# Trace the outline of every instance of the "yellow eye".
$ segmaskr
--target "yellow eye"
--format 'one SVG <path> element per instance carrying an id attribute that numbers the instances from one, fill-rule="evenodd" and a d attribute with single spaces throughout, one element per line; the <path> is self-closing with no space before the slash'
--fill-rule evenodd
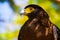
<path id="1" fill-rule="evenodd" d="M 34 11 L 34 8 L 30 7 L 29 7 L 24 10 L 25 14 L 26 14 L 30 13 Z"/>

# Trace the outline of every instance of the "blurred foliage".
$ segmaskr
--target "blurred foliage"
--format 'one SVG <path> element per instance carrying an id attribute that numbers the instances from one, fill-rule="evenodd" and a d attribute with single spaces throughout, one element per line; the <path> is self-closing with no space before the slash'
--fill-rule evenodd
<path id="1" fill-rule="evenodd" d="M 16 6 L 13 0 L 8 0 L 8 1 L 10 4 L 11 8 L 13 8 L 14 12 L 15 12 L 19 13 L 20 11 L 18 6 Z"/>
<path id="2" fill-rule="evenodd" d="M 29 18 L 25 15 L 19 15 L 17 14 L 15 18 L 13 20 L 14 23 L 17 24 L 23 25 L 28 19 Z"/>
<path id="3" fill-rule="evenodd" d="M 11 31 L 1 34 L 0 35 L 0 40 L 13 40 L 13 38 L 17 38 L 18 36 L 18 32 L 20 31 L 16 30 L 13 32 L 9 32 Z"/>
<path id="4" fill-rule="evenodd" d="M 7 0 L 0 0 L 0 2 L 5 2 Z"/>

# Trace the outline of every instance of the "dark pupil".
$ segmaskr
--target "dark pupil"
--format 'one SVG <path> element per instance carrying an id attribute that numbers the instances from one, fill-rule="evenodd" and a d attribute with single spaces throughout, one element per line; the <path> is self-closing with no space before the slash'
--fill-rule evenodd
<path id="1" fill-rule="evenodd" d="M 32 10 L 32 8 L 29 9 Z"/>

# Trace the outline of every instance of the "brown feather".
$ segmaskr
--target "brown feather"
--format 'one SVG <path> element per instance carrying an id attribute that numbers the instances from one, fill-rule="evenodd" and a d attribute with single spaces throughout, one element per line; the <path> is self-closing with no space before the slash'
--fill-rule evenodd
<path id="1" fill-rule="evenodd" d="M 53 27 L 54 25 L 50 22 L 48 14 L 44 10 L 41 10 L 42 11 L 36 12 L 36 15 L 34 17 L 32 17 L 33 15 L 32 16 L 29 16 L 30 19 L 29 20 L 27 20 L 27 22 L 22 27 L 20 31 L 18 36 L 18 40 L 56 40 L 54 39 L 54 35 L 53 35 Z M 31 17 L 31 18 L 30 18 Z M 31 19 L 32 18 L 32 19 Z"/>

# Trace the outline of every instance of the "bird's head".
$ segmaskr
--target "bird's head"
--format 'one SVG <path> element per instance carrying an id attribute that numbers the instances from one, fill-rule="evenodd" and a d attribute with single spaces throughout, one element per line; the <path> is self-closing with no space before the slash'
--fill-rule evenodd
<path id="1" fill-rule="evenodd" d="M 39 6 L 34 4 L 30 4 L 32 5 L 29 5 L 24 8 L 24 12 L 27 14 L 34 12 L 36 13 L 39 9 L 39 11 L 43 9 Z"/>
<path id="2" fill-rule="evenodd" d="M 24 13 L 22 14 L 26 15 L 30 15 L 35 13 L 43 9 L 39 6 L 34 4 L 29 4 L 31 5 L 27 5 L 24 9 Z"/>
<path id="3" fill-rule="evenodd" d="M 39 6 L 34 4 L 29 4 L 31 5 L 27 5 L 24 9 L 24 13 L 22 14 L 26 15 L 31 18 L 31 17 L 34 18 L 35 16 L 39 16 L 39 18 L 46 17 L 50 17 L 48 15 L 43 8 Z"/>

